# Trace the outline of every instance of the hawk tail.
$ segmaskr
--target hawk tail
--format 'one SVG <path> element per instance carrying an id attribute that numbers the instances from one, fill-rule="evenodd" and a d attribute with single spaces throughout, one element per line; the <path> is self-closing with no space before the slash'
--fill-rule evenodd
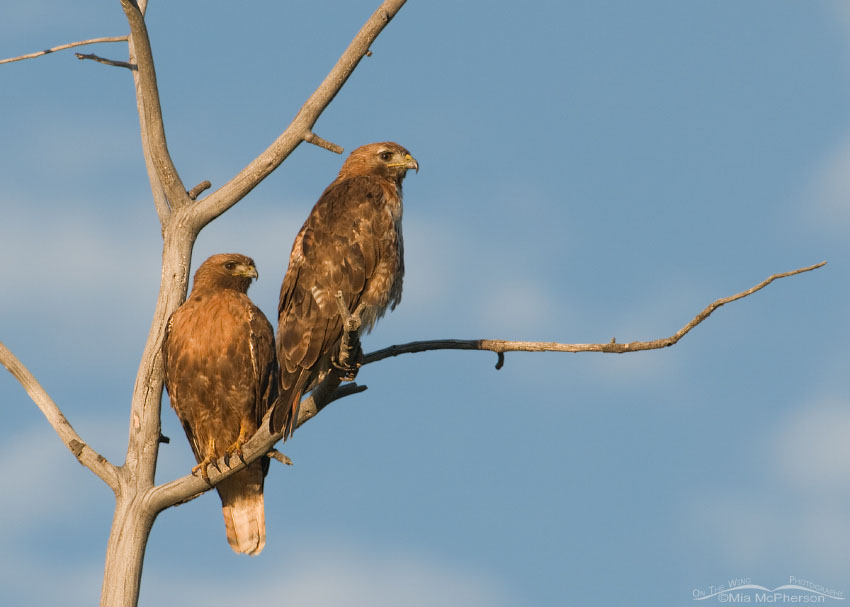
<path id="1" fill-rule="evenodd" d="M 253 556 L 257 555 L 263 550 L 266 540 L 263 487 L 263 471 L 261 462 L 254 462 L 245 469 L 219 483 L 217 487 L 222 503 L 222 509 L 225 522 L 227 539 L 234 552 L 247 554 Z"/>

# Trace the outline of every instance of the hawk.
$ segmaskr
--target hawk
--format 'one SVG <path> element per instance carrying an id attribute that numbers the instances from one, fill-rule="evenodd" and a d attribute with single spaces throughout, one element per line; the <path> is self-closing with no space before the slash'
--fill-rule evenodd
<path id="1" fill-rule="evenodd" d="M 418 171 L 419 164 L 404 147 L 392 142 L 367 144 L 354 150 L 345 161 L 337 177 L 323 192 L 295 239 L 280 294 L 278 313 L 277 351 L 280 364 L 280 395 L 271 419 L 271 430 L 289 438 L 297 422 L 299 402 L 303 394 L 316 386 L 330 368 L 339 350 L 344 325 L 335 296 L 341 291 L 347 308 L 352 312 L 362 304 L 360 331 L 369 331 L 388 309 L 394 309 L 401 299 L 404 268 L 402 229 L 402 182 L 408 170 Z"/>
<path id="2" fill-rule="evenodd" d="M 278 369 L 275 352 L 273 327 L 246 294 L 251 282 L 258 274 L 252 259 L 240 254 L 219 254 L 209 258 L 197 269 L 190 297 L 172 315 L 168 322 L 162 349 L 166 388 L 172 405 L 183 426 L 198 464 L 193 470 L 208 479 L 207 467 L 222 455 L 241 457 L 241 446 L 258 428 L 264 415 L 274 401 L 278 388 Z M 265 546 L 265 526 L 263 493 L 264 477 L 268 470 L 268 460 L 264 456 L 216 485 L 221 500 L 228 542 L 235 552 L 257 555 Z"/>

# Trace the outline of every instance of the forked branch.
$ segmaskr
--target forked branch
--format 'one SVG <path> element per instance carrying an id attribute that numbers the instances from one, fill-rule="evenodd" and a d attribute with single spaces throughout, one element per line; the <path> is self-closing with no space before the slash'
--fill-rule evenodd
<path id="1" fill-rule="evenodd" d="M 76 432 L 56 404 L 26 367 L 4 344 L 0 341 L 0 363 L 16 378 L 33 401 L 39 408 L 62 441 L 83 466 L 87 467 L 115 491 L 119 488 L 118 474 L 116 468 L 101 455 L 92 449 Z"/>
<path id="2" fill-rule="evenodd" d="M 422 341 L 393 346 L 359 357 L 359 339 L 357 335 L 361 308 L 348 315 L 344 303 L 339 304 L 344 321 L 344 332 L 337 361 L 361 361 L 364 365 L 402 354 L 444 349 L 483 350 L 499 353 L 501 362 L 503 353 L 511 351 L 538 352 L 590 352 L 623 353 L 664 348 L 674 345 L 692 329 L 703 321 L 717 308 L 755 293 L 777 279 L 811 271 L 824 266 L 826 261 L 814 265 L 783 273 L 774 274 L 748 290 L 714 301 L 681 329 L 669 337 L 651 341 L 623 343 L 581 344 L 495 340 L 440 340 Z M 331 371 L 300 405 L 297 427 L 316 416 L 322 409 L 335 400 L 365 390 L 366 386 L 352 384 L 340 385 L 346 370 L 333 366 Z M 156 487 L 152 492 L 152 503 L 159 509 L 194 499 L 212 487 L 199 477 L 188 475 L 182 478 Z M 210 468 L 210 481 L 214 484 L 236 472 L 262 455 L 267 454 L 275 443 L 281 438 L 281 434 L 271 434 L 264 419 L 258 431 L 243 447 L 244 460 L 228 468 L 222 460 L 218 462 L 220 471 Z"/>
<path id="3" fill-rule="evenodd" d="M 363 365 L 403 354 L 445 349 L 462 350 L 479 350 L 496 352 L 501 356 L 497 368 L 501 367 L 502 355 L 506 352 L 516 351 L 529 352 L 581 352 L 624 353 L 665 348 L 673 345 L 720 307 L 726 304 L 746 297 L 762 289 L 775 280 L 811 271 L 824 266 L 828 262 L 824 261 L 814 265 L 783 273 L 774 274 L 748 290 L 714 301 L 672 336 L 650 341 L 638 341 L 618 344 L 615 339 L 608 343 L 586 344 L 572 344 L 552 342 L 512 341 L 494 339 L 462 340 L 451 339 L 420 341 L 391 346 L 365 355 L 362 361 Z"/>

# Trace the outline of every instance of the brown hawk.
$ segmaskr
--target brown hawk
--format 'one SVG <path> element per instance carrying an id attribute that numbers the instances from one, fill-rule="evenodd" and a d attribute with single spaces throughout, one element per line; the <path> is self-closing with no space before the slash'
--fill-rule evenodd
<path id="1" fill-rule="evenodd" d="M 360 331 L 369 331 L 388 308 L 393 309 L 401 299 L 404 268 L 402 229 L 402 182 L 408 170 L 418 170 L 418 163 L 404 147 L 391 142 L 369 144 L 355 149 L 345 161 L 337 177 L 323 192 L 295 239 L 279 299 L 277 344 L 280 367 L 280 396 L 271 419 L 272 432 L 282 431 L 285 438 L 290 436 L 297 422 L 299 402 L 303 394 L 315 387 L 329 369 L 339 350 L 344 325 L 335 296 L 341 291 L 347 307 L 352 312 L 362 304 Z"/>
<path id="2" fill-rule="evenodd" d="M 173 407 L 182 423 L 198 464 L 193 470 L 207 478 L 207 466 L 223 455 L 241 455 L 241 446 L 258 428 L 264 415 L 277 396 L 278 382 L 273 329 L 268 320 L 246 295 L 251 281 L 259 275 L 251 258 L 237 254 L 219 254 L 209 258 L 197 269 L 190 297 L 172 315 L 168 322 L 162 349 L 166 387 Z M 216 485 L 221 500 L 228 542 L 235 552 L 257 555 L 265 546 L 265 526 L 263 493 L 264 477 L 268 470 L 268 459 L 263 457 Z"/>

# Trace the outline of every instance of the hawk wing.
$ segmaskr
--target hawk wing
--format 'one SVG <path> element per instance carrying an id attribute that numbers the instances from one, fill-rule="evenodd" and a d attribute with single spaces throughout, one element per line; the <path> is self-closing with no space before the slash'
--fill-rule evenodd
<path id="1" fill-rule="evenodd" d="M 284 436 L 290 435 L 297 421 L 298 404 L 303 393 L 313 388 L 319 379 L 330 367 L 331 358 L 337 354 L 342 333 L 342 321 L 336 301 L 336 292 L 341 292 L 349 310 L 353 311 L 362 303 L 366 304 L 362 317 L 364 329 L 369 330 L 390 304 L 393 308 L 400 300 L 403 269 L 400 232 L 400 200 L 395 190 L 387 183 L 369 176 L 360 176 L 333 183 L 322 195 L 296 238 L 291 254 L 289 266 L 282 285 L 279 302 L 278 354 L 281 376 L 281 395 L 272 418 L 272 431 L 284 430 Z"/>
<path id="2" fill-rule="evenodd" d="M 279 388 L 279 367 L 277 361 L 275 348 L 274 329 L 262 311 L 249 300 L 249 329 L 252 365 L 254 372 L 255 399 L 254 416 L 254 422 L 255 428 L 259 428 L 263 418 L 276 399 Z"/>

